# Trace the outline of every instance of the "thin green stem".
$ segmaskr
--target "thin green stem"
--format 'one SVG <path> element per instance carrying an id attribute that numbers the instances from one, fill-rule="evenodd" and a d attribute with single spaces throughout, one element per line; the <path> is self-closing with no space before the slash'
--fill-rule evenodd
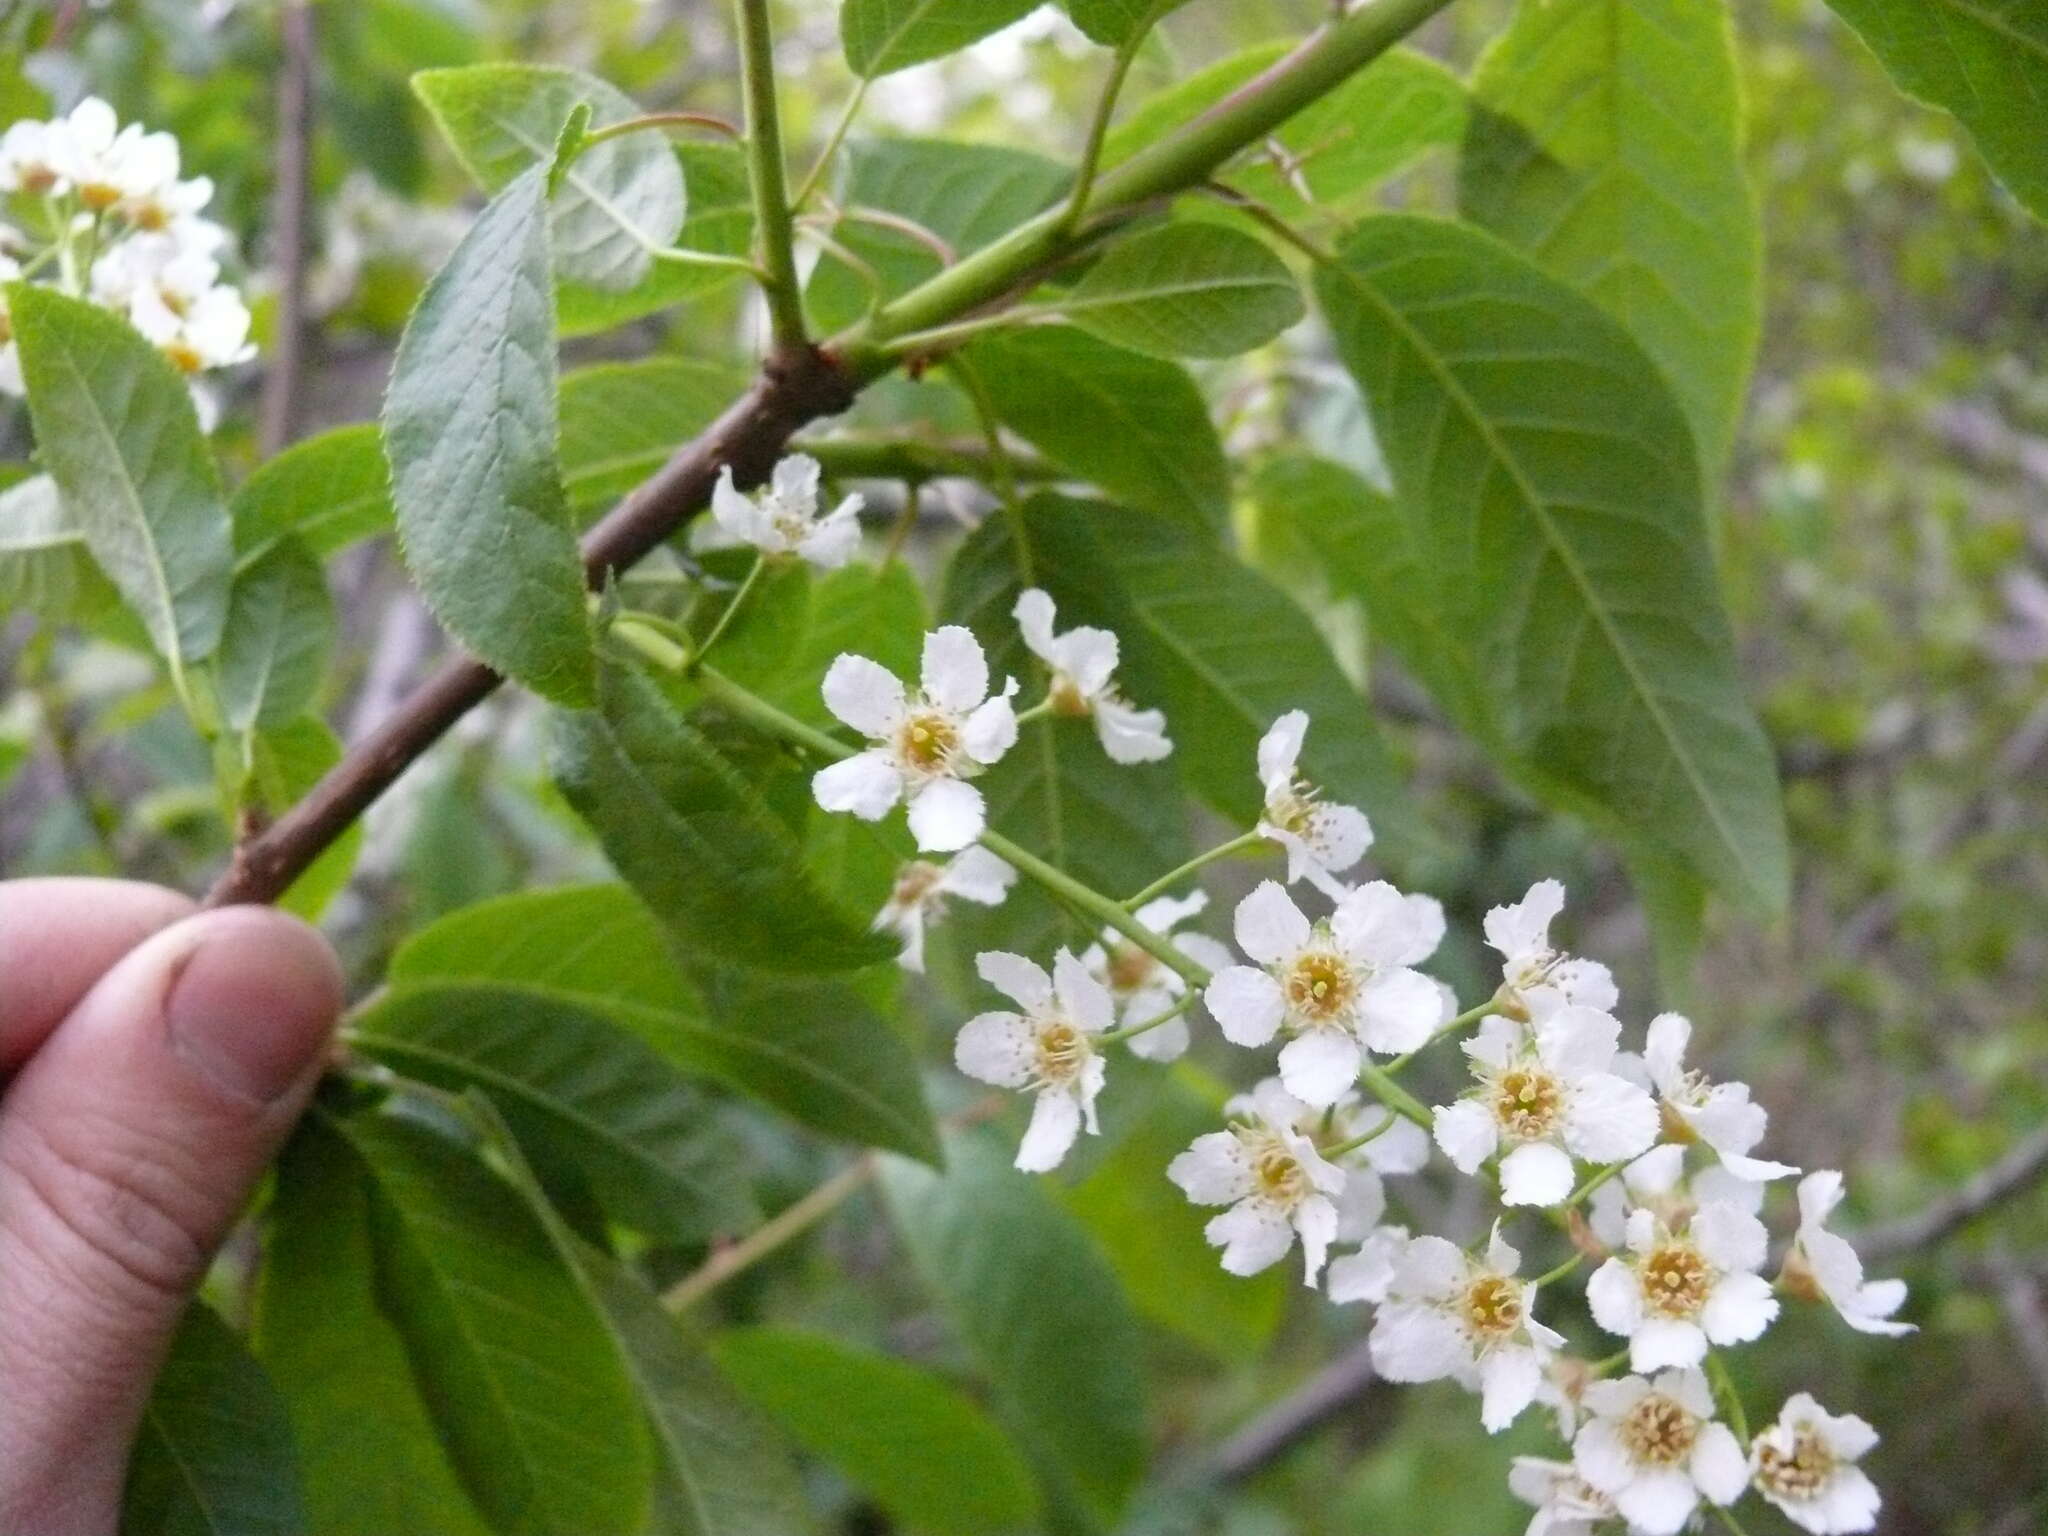
<path id="1" fill-rule="evenodd" d="M 916 525 L 920 511 L 922 479 L 908 476 L 903 482 L 903 506 L 890 528 L 885 545 L 880 556 L 879 563 L 884 569 L 895 561 Z"/>
<path id="2" fill-rule="evenodd" d="M 1490 999 L 1485 1003 L 1465 1011 L 1438 1028 L 1422 1045 L 1391 1060 L 1385 1069 L 1389 1076 L 1397 1076 L 1417 1055 L 1448 1036 L 1459 1032 L 1493 1012 L 1493 1003 Z"/>
<path id="3" fill-rule="evenodd" d="M 1565 1201 L 1562 1209 L 1568 1211 L 1576 1208 L 1589 1196 L 1623 1170 L 1626 1162 L 1616 1162 L 1604 1166 L 1587 1178 Z"/>
<path id="4" fill-rule="evenodd" d="M 1103 1043 L 1126 1041 L 1165 1025 L 1184 1014 L 1194 1001 L 1194 993 L 1186 992 L 1167 1009 L 1140 1023 L 1105 1032 L 1096 1038 Z"/>
<path id="5" fill-rule="evenodd" d="M 830 166 L 865 100 L 871 81 L 864 77 L 859 80 L 834 124 L 826 142 L 799 185 L 791 201 L 792 212 L 801 212 Z"/>
<path id="6" fill-rule="evenodd" d="M 743 69 L 743 96 L 750 184 L 767 277 L 764 287 L 775 345 L 787 349 L 804 347 L 807 340 L 800 285 L 794 255 L 792 216 L 787 193 L 785 160 L 780 128 L 768 0 L 736 0 Z"/>
<path id="7" fill-rule="evenodd" d="M 1050 306 L 1027 306 L 1019 305 L 925 330 L 897 336 L 880 345 L 882 355 L 894 359 L 918 355 L 929 355 L 991 332 L 1030 324 L 1042 319 L 1057 318 L 1057 308 Z"/>
<path id="8" fill-rule="evenodd" d="M 1591 1365 L 1590 1370 L 1594 1377 L 1603 1377 L 1626 1365 L 1632 1356 L 1630 1347 L 1625 1346 L 1613 1354 Z"/>
<path id="9" fill-rule="evenodd" d="M 818 1224 L 872 1180 L 878 1166 L 874 1153 L 864 1154 L 736 1243 L 715 1251 L 705 1263 L 671 1287 L 662 1298 L 670 1312 L 684 1312 L 732 1277 L 757 1263 Z"/>
<path id="10" fill-rule="evenodd" d="M 1426 1130 L 1433 1130 L 1433 1116 L 1429 1109 L 1392 1079 L 1381 1067 L 1367 1061 L 1360 1068 L 1359 1078 L 1382 1104 Z"/>
<path id="11" fill-rule="evenodd" d="M 1019 726 L 1050 716 L 1055 712 L 1053 698 L 1049 695 L 1036 704 L 1016 713 L 1015 718 Z"/>
<path id="12" fill-rule="evenodd" d="M 721 253 L 700 251 L 685 247 L 653 247 L 648 250 L 652 260 L 673 265 L 706 267 L 739 272 L 749 276 L 766 288 L 771 280 L 767 269 L 749 258 Z"/>
<path id="13" fill-rule="evenodd" d="M 1063 211 L 1058 227 L 1060 233 L 1069 233 L 1078 227 L 1085 216 L 1097 175 L 1109 125 L 1121 90 L 1146 31 L 1141 28 L 1117 49 L 1092 117 L 1072 191 Z"/>
<path id="14" fill-rule="evenodd" d="M 707 696 L 769 734 L 775 735 L 816 754 L 837 761 L 854 755 L 854 749 L 772 705 L 709 665 L 694 667 L 694 678 Z"/>
<path id="15" fill-rule="evenodd" d="M 1080 912 L 1125 937 L 1179 975 L 1194 989 L 1206 987 L 1211 974 L 1157 933 L 1137 922 L 1120 904 L 1080 882 L 998 834 L 986 831 L 980 839 L 982 846 L 1013 865 L 1018 871 L 1058 896 Z"/>
<path id="16" fill-rule="evenodd" d="M 1534 1284 L 1540 1289 L 1565 1278 L 1575 1271 L 1584 1260 L 1585 1255 L 1575 1253 L 1569 1258 L 1537 1278 Z"/>
<path id="17" fill-rule="evenodd" d="M 740 128 L 725 119 L 712 114 L 693 111 L 663 111 L 637 116 L 587 132 L 576 151 L 579 156 L 598 144 L 636 132 L 673 126 L 701 127 L 733 139 L 743 137 Z"/>
<path id="18" fill-rule="evenodd" d="M 1712 1506 L 1724 1527 L 1734 1536 L 1748 1536 L 1746 1529 L 1728 1507 Z"/>
<path id="19" fill-rule="evenodd" d="M 1368 1131 L 1334 1145 L 1321 1149 L 1325 1158 L 1332 1159 L 1349 1154 L 1360 1149 L 1383 1135 L 1403 1117 L 1390 1110 L 1378 1124 Z"/>
<path id="20" fill-rule="evenodd" d="M 1738 1439 L 1745 1448 L 1749 1445 L 1750 1437 L 1745 1411 L 1738 1392 L 1719 1352 L 1709 1351 L 1705 1360 L 1706 1373 L 1721 1404 L 1722 1409 Z"/>
<path id="21" fill-rule="evenodd" d="M 767 563 L 764 556 L 757 554 L 738 588 L 690 659 L 689 666 L 693 668 L 702 664 L 703 659 L 723 635 L 757 584 Z"/>
<path id="22" fill-rule="evenodd" d="M 1158 878 L 1124 901 L 1125 906 L 1133 909 L 1164 893 L 1211 863 L 1224 859 L 1265 842 L 1264 836 L 1255 830 L 1243 833 L 1196 856 Z"/>

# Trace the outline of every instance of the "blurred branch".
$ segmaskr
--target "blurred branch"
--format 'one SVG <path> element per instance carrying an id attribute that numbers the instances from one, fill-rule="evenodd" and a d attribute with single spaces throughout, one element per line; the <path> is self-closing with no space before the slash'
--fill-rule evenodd
<path id="1" fill-rule="evenodd" d="M 1926 419 L 1935 433 L 1950 448 L 1991 467 L 2012 470 L 2041 487 L 2048 488 L 2048 440 L 2015 430 L 1987 408 L 1971 404 L 1945 403 L 1931 408 Z"/>
<path id="2" fill-rule="evenodd" d="M 315 30 L 311 0 L 284 0 L 279 12 L 280 47 L 284 58 L 277 85 L 277 146 L 273 210 L 277 303 L 272 360 L 264 375 L 259 436 L 265 457 L 275 454 L 293 439 L 299 412 L 298 398 L 306 341 L 306 288 L 309 235 L 309 184 L 312 125 Z"/>
<path id="3" fill-rule="evenodd" d="M 2044 1313 L 2040 1279 L 2002 1244 L 1994 1247 L 1982 1264 L 1983 1273 L 1997 1291 L 1999 1302 L 2043 1409 L 2048 1411 L 2048 1313 Z"/>
<path id="4" fill-rule="evenodd" d="M 1373 1367 L 1367 1340 L 1361 1338 L 1300 1386 L 1228 1438 L 1210 1454 L 1197 1473 L 1198 1480 L 1219 1486 L 1243 1482 L 1275 1463 L 1373 1393 L 1380 1380 Z"/>
<path id="5" fill-rule="evenodd" d="M 1914 1215 L 1864 1231 L 1854 1241 L 1865 1260 L 1887 1258 L 1923 1249 L 1943 1240 L 1975 1218 L 2025 1190 L 2048 1173 L 2048 1126 L 2043 1126 L 1952 1194 L 1933 1202 Z"/>

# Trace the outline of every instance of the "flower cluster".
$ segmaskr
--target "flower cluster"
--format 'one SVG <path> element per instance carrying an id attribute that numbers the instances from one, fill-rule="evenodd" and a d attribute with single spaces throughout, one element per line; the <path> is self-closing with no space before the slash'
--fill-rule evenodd
<path id="1" fill-rule="evenodd" d="M 964 628 L 933 632 L 916 694 L 872 661 L 842 655 L 824 679 L 827 706 L 872 745 L 816 776 L 819 804 L 874 819 L 904 800 L 920 849 L 960 852 L 950 864 L 908 864 L 877 924 L 903 935 L 905 963 L 920 965 L 923 931 L 950 896 L 997 904 L 1021 870 L 1103 925 L 1083 953 L 1060 947 L 1049 970 L 1016 953 L 981 953 L 979 975 L 1016 1006 L 977 1015 L 958 1032 L 954 1060 L 965 1075 L 1033 1098 L 1016 1166 L 1049 1172 L 1097 1122 L 1114 1046 L 1161 1061 L 1187 1050 L 1197 1001 L 1227 1043 L 1272 1054 L 1270 1075 L 1222 1106 L 1223 1122 L 1170 1160 L 1164 1175 L 1208 1215 L 1203 1232 L 1229 1274 L 1253 1275 L 1301 1249 L 1303 1278 L 1338 1303 L 1370 1306 L 1369 1350 L 1379 1374 L 1394 1382 L 1455 1381 L 1477 1395 L 1483 1427 L 1497 1433 L 1537 1403 L 1551 1411 L 1567 1458 L 1516 1458 L 1509 1487 L 1536 1508 L 1530 1534 L 1615 1530 L 1670 1536 L 1754 1492 L 1817 1536 L 1871 1529 L 1879 1494 L 1857 1464 L 1877 1439 L 1862 1419 L 1829 1414 L 1803 1392 L 1753 1436 L 1722 1352 L 1762 1337 L 1788 1297 L 1825 1302 L 1861 1332 L 1902 1333 L 1903 1282 L 1866 1279 L 1852 1246 L 1825 1225 L 1843 1196 L 1839 1173 L 1815 1171 L 1798 1182 L 1798 1221 L 1776 1282 L 1766 1278 L 1768 1191 L 1800 1170 L 1756 1156 L 1768 1119 L 1743 1083 L 1713 1081 L 1687 1063 L 1691 1024 L 1667 1012 L 1627 1051 L 1612 973 L 1552 940 L 1566 893 L 1549 879 L 1484 918 L 1502 978 L 1489 999 L 1462 1013 L 1450 989 L 1424 972 L 1446 935 L 1440 904 L 1377 879 L 1347 880 L 1373 841 L 1362 811 L 1327 801 L 1301 767 L 1310 722 L 1298 711 L 1277 719 L 1256 749 L 1260 814 L 1253 826 L 1124 903 L 1097 894 L 993 837 L 973 777 L 1015 744 L 1019 722 L 1054 713 L 1089 717 L 1113 761 L 1143 763 L 1172 750 L 1161 714 L 1129 705 L 1115 688 L 1117 637 L 1097 628 L 1055 632 L 1052 599 L 1031 590 L 1014 607 L 1023 643 L 1050 674 L 1044 699 L 1018 713 L 1013 681 L 991 698 L 987 657 Z M 1389 1179 L 1422 1174 L 1438 1151 L 1456 1173 L 1479 1181 L 1496 1214 L 1471 1247 L 1389 1220 Z M 1284 879 L 1262 880 L 1231 914 L 1236 951 L 1192 927 L 1208 908 L 1203 891 L 1175 888 L 1211 860 L 1264 845 L 1284 855 Z M 1465 1060 L 1466 1088 L 1432 1109 L 1396 1081 L 1414 1055 L 1454 1038 Z M 1550 1293 L 1590 1259 L 1586 1296 L 1595 1338 L 1569 1339 Z M 1522 1246 L 1553 1246 L 1562 1262 L 1525 1278 Z M 804 508 L 814 514 L 815 473 L 807 475 Z M 779 535 L 801 553 L 803 531 Z"/>
<path id="2" fill-rule="evenodd" d="M 48 121 L 18 120 L 0 136 L 0 198 L 12 223 L 0 223 L 0 280 L 41 280 L 123 315 L 189 377 L 243 362 L 255 354 L 249 340 L 251 316 L 238 291 L 222 282 L 220 260 L 230 241 L 226 231 L 200 215 L 214 193 L 210 178 L 181 179 L 179 147 L 173 135 L 120 124 L 110 106 L 89 96 L 64 115 Z M 0 391 L 24 393 L 18 349 L 0 303 Z M 213 415 L 212 400 L 194 385 L 203 420 Z"/>

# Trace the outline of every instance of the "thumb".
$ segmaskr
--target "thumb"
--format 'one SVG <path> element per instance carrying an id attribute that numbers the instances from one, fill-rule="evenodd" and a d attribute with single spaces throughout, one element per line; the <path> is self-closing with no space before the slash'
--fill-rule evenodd
<path id="1" fill-rule="evenodd" d="M 152 935 L 113 966 L 49 1036 L 0 1099 L 0 1446 L 0 1530 L 32 1530 L 56 1536 L 112 1531 L 128 1448 L 170 1333 L 217 1247 L 310 1095 L 343 999 L 340 970 L 325 940 L 294 918 L 265 908 L 234 908 L 199 914 Z"/>

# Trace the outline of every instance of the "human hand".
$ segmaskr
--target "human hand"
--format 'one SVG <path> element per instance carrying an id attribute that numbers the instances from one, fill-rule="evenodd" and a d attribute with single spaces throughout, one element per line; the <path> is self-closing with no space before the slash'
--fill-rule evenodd
<path id="1" fill-rule="evenodd" d="M 114 881 L 40 878 L 0 884 L 0 1356 L 0 1531 L 52 1536 L 111 1536 L 117 1522 L 126 1459 L 154 1377 L 178 1318 L 257 1179 L 306 1105 L 342 1004 L 341 971 L 326 942 L 303 923 L 274 909 L 247 907 L 198 912 L 187 899 L 154 886 Z"/>

